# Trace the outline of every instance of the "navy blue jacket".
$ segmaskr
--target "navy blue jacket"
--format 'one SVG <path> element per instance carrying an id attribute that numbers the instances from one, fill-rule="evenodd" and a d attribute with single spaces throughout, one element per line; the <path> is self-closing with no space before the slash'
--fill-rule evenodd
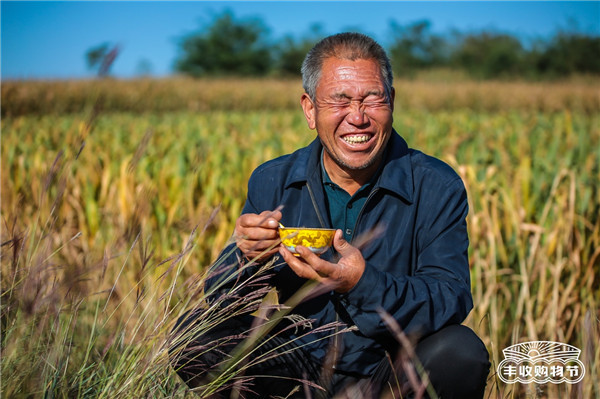
<path id="1" fill-rule="evenodd" d="M 381 308 L 393 316 L 405 332 L 427 335 L 449 324 L 460 324 L 472 308 L 468 260 L 468 240 L 466 222 L 468 208 L 466 192 L 460 177 L 444 162 L 407 147 L 406 142 L 394 131 L 388 145 L 383 167 L 359 215 L 352 240 L 376 226 L 385 226 L 385 233 L 361 250 L 366 262 L 366 269 L 356 286 L 345 294 L 330 292 L 302 303 L 293 311 L 314 320 L 313 328 L 336 320 L 336 309 L 342 322 L 356 326 L 359 330 L 343 334 L 342 356 L 336 367 L 340 371 L 369 375 L 384 355 L 384 350 L 391 350 L 395 341 L 378 313 Z M 249 180 L 247 199 L 242 213 L 259 213 L 284 205 L 282 222 L 286 226 L 320 227 L 316 206 L 326 227 L 331 227 L 321 176 L 320 162 L 322 146 L 317 138 L 310 145 L 295 152 L 267 162 L 256 169 Z M 271 282 L 278 290 L 281 304 L 306 282 L 295 275 L 289 267 L 280 260 Z M 323 358 L 327 349 L 327 339 L 307 344 L 311 353 L 318 360 Z M 325 259 L 332 259 L 334 255 L 332 249 L 321 256 Z M 240 256 L 234 253 L 230 260 L 221 264 L 231 263 Z M 231 246 L 223 252 L 231 252 Z M 209 279 L 208 286 L 215 283 Z"/>

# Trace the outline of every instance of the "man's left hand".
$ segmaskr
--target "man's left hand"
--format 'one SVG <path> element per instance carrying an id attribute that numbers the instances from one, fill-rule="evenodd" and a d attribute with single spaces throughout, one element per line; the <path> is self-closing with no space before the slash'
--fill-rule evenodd
<path id="1" fill-rule="evenodd" d="M 312 279 L 327 284 L 333 285 L 336 292 L 343 293 L 347 292 L 357 284 L 365 270 L 365 261 L 359 249 L 349 244 L 343 237 L 342 231 L 338 229 L 334 235 L 333 246 L 341 257 L 337 263 L 332 263 L 322 259 L 307 248 L 302 246 L 297 246 L 296 250 L 301 257 L 297 257 L 284 247 L 280 246 L 279 252 L 287 263 L 298 276 L 303 278 Z"/>

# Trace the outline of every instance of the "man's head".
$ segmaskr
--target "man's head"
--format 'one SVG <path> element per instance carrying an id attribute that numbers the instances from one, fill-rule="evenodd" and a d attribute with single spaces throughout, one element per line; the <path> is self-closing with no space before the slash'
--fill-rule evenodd
<path id="1" fill-rule="evenodd" d="M 368 36 L 359 33 L 347 32 L 326 37 L 315 45 L 307 54 L 304 60 L 301 68 L 303 83 L 303 87 L 306 93 L 314 100 L 315 98 L 316 87 L 320 79 L 322 66 L 325 59 L 330 58 L 334 58 L 352 60 L 360 59 L 367 60 L 371 59 L 377 61 L 385 85 L 388 96 L 393 84 L 393 75 L 390 61 L 385 51 L 378 43 Z"/>
<path id="2" fill-rule="evenodd" d="M 333 181 L 339 184 L 346 180 L 351 185 L 362 184 L 371 177 L 379 165 L 392 131 L 394 92 L 392 85 L 392 74 L 389 61 L 383 49 L 372 39 L 358 33 L 344 33 L 323 39 L 308 54 L 303 64 L 303 79 L 306 92 L 301 99 L 302 107 L 310 129 L 316 129 L 320 140 L 325 149 L 323 161 L 326 169 Z"/>

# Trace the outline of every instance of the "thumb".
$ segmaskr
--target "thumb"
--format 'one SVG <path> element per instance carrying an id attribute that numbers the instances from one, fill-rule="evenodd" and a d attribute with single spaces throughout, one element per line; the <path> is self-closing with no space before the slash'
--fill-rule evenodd
<path id="1" fill-rule="evenodd" d="M 347 242 L 344 238 L 342 230 L 338 229 L 335 234 L 334 237 L 333 243 L 334 247 L 339 254 L 343 257 L 349 255 L 352 250 L 353 252 L 354 248 L 348 241 Z"/>

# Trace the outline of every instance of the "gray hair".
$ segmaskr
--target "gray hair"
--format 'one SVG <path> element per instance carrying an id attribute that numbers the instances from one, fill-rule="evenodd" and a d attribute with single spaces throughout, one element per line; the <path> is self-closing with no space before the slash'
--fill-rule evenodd
<path id="1" fill-rule="evenodd" d="M 314 102 L 316 93 L 316 88 L 321 76 L 321 71 L 324 60 L 331 57 L 341 59 L 354 60 L 358 59 L 369 60 L 374 60 L 379 64 L 387 96 L 390 97 L 393 80 L 393 76 L 390 61 L 385 51 L 375 40 L 361 33 L 347 32 L 326 37 L 316 44 L 307 54 L 303 62 L 301 69 L 304 90 Z"/>

